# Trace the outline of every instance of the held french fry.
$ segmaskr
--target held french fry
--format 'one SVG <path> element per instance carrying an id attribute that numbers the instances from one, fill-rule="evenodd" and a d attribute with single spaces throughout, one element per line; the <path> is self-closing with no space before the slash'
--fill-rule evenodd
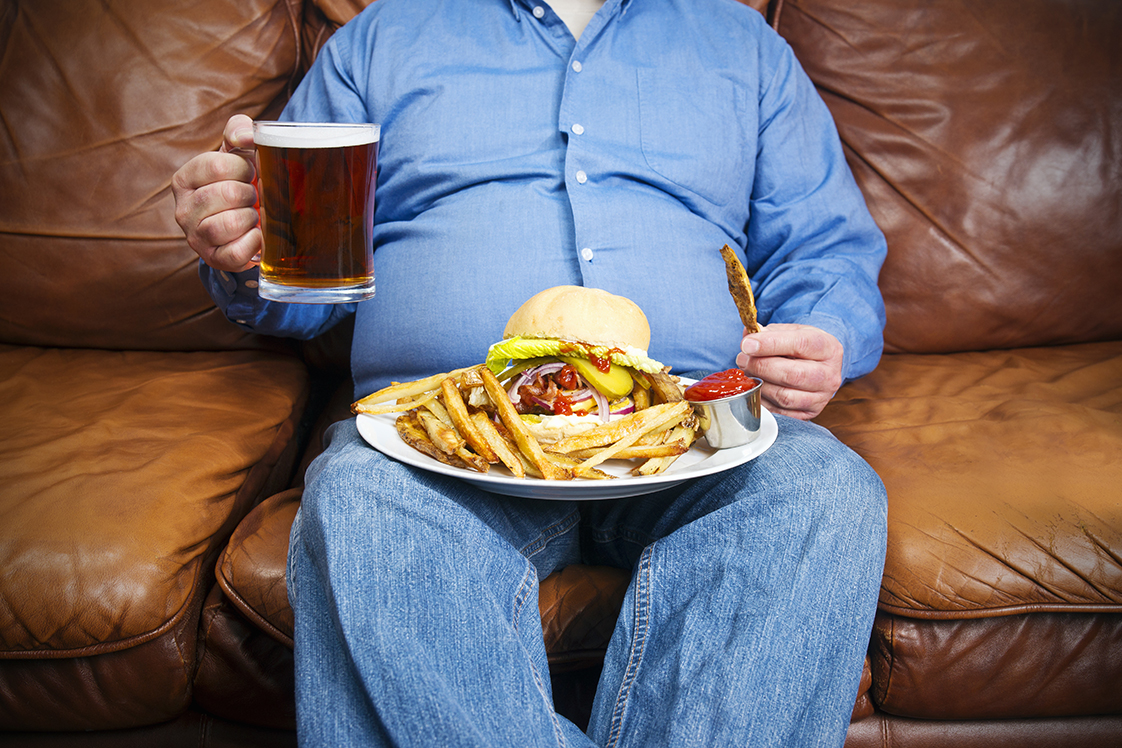
<path id="1" fill-rule="evenodd" d="M 493 403 L 502 422 L 510 432 L 519 449 L 543 476 L 546 480 L 571 480 L 571 473 L 548 459 L 538 443 L 526 428 L 502 386 L 490 370 L 484 366 L 480 370 L 484 387 Z"/>
<path id="2" fill-rule="evenodd" d="M 725 263 L 729 291 L 733 298 L 743 325 L 748 333 L 755 333 L 759 331 L 756 308 L 749 278 L 742 264 L 732 248 L 726 244 L 720 250 Z"/>

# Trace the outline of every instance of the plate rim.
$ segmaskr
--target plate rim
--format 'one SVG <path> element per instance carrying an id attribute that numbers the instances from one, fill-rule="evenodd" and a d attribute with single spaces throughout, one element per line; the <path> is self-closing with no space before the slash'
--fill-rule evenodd
<path id="1" fill-rule="evenodd" d="M 394 423 L 399 413 L 375 414 L 356 414 L 356 425 L 360 434 L 369 446 L 391 459 L 419 469 L 462 480 L 488 492 L 527 498 L 571 500 L 622 498 L 656 492 L 687 481 L 727 470 L 753 460 L 766 452 L 778 438 L 778 424 L 773 414 L 761 407 L 761 428 L 757 438 L 745 445 L 724 450 L 716 450 L 709 446 L 691 446 L 691 451 L 705 449 L 710 455 L 676 472 L 673 467 L 667 472 L 654 476 L 618 476 L 612 480 L 575 479 L 571 481 L 552 481 L 530 478 L 520 478 L 505 474 L 475 473 L 467 469 L 444 464 L 410 447 L 398 436 Z M 397 443 L 379 437 L 378 429 L 387 429 Z M 710 462 L 723 454 L 725 458 Z M 695 470 L 695 466 L 707 466 Z"/>

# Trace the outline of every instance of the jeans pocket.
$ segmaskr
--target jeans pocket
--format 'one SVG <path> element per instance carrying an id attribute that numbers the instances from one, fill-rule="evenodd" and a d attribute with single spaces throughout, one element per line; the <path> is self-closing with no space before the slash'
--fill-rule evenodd
<path id="1" fill-rule="evenodd" d="M 748 176 L 745 172 L 748 161 L 744 91 L 727 78 L 714 74 L 702 74 L 688 80 L 661 75 L 658 69 L 641 68 L 637 72 L 641 149 L 648 166 L 658 174 L 715 205 L 726 205 L 745 187 Z"/>

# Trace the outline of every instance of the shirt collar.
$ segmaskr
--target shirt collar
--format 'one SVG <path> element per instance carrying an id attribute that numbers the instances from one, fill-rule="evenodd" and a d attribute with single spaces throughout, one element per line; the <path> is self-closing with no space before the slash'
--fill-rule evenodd
<path id="1" fill-rule="evenodd" d="M 519 7 L 520 5 L 530 9 L 539 4 L 533 0 L 508 0 L 513 14 L 516 21 L 521 21 L 521 13 Z M 622 15 L 633 0 L 619 0 L 620 11 Z M 606 0 L 605 4 L 611 4 L 614 0 Z"/>

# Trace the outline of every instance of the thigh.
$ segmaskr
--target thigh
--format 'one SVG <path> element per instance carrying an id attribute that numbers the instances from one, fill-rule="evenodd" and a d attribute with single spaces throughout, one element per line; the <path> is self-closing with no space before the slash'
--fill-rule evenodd
<path id="1" fill-rule="evenodd" d="M 632 568 L 645 546 L 708 517 L 696 530 L 703 530 L 699 543 L 747 540 L 742 536 L 764 521 L 780 526 L 805 527 L 823 522 L 855 525 L 868 514 L 883 518 L 885 501 L 883 483 L 867 463 L 825 429 L 815 424 L 779 416 L 779 437 L 765 453 L 741 466 L 652 494 L 592 504 L 584 507 L 585 523 L 582 538 L 582 552 L 587 562 Z M 757 534 L 774 542 L 776 526 Z"/>
<path id="2" fill-rule="evenodd" d="M 359 434 L 353 419 L 335 424 L 328 433 L 325 451 L 308 468 L 297 532 L 324 552 L 353 556 L 358 546 L 382 546 L 388 554 L 405 546 L 440 545 L 444 554 L 462 554 L 467 560 L 489 547 L 513 547 L 537 567 L 540 577 L 577 558 L 576 527 L 580 517 L 575 503 L 520 498 L 485 492 L 466 482 L 399 463 L 370 447 Z"/>

